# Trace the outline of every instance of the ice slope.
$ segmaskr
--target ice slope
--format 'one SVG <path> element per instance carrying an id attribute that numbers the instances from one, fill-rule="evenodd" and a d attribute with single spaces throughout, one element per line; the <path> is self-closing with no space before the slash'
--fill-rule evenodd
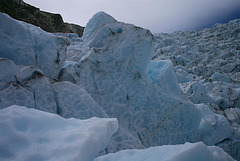
<path id="1" fill-rule="evenodd" d="M 72 118 L 68 119 L 63 118 L 57 115 L 33 109 L 30 109 L 23 106 L 18 106 L 14 105 L 0 110 L 0 149 L 0 160 L 5 161 L 10 161 L 14 160 L 19 161 L 21 160 L 28 161 L 32 160 L 37 161 L 43 160 L 48 161 L 64 161 L 68 160 L 75 161 L 92 161 L 99 153 L 101 151 L 105 149 L 113 133 L 117 131 L 118 127 L 117 119 L 111 118 L 106 118 L 102 119 L 94 117 L 86 120 L 80 120 Z"/>
<path id="2" fill-rule="evenodd" d="M 239 80 L 240 54 L 240 20 L 233 20 L 226 24 L 217 24 L 211 28 L 198 31 L 175 32 L 171 34 L 166 34 L 162 33 L 154 35 L 155 47 L 154 61 L 161 59 L 165 60 L 170 59 L 174 66 L 178 82 L 183 90 L 185 96 L 189 97 L 192 102 L 196 104 L 204 104 L 210 108 L 214 112 L 226 117 L 230 123 L 234 130 L 232 137 L 223 141 L 216 145 L 223 147 L 225 151 L 226 151 L 240 161 L 240 126 L 239 122 L 240 116 L 238 113 L 240 106 L 240 78 Z"/>
<path id="3" fill-rule="evenodd" d="M 32 65 L 37 67 L 43 71 L 45 75 L 51 78 L 56 78 L 66 56 L 65 53 L 66 47 L 69 42 L 62 37 L 58 37 L 46 32 L 35 26 L 19 21 L 13 19 L 9 16 L 0 12 L 0 57 L 9 59 L 13 60 L 16 64 L 21 65 Z"/>
<path id="4" fill-rule="evenodd" d="M 209 120 L 205 117 L 206 113 L 189 101 L 187 97 L 183 96 L 182 92 L 177 83 L 175 74 L 171 63 L 167 62 L 156 62 L 159 66 L 150 65 L 154 50 L 153 36 L 149 31 L 133 25 L 118 22 L 113 18 L 105 13 L 99 12 L 90 19 L 83 35 L 83 41 L 75 45 L 71 45 L 67 48 L 71 55 L 73 50 L 80 50 L 79 54 L 70 58 L 77 63 L 71 63 L 62 70 L 59 79 L 67 81 L 73 81 L 80 87 L 85 89 L 110 117 L 114 117 L 118 118 L 120 128 L 129 133 L 141 142 L 141 144 L 147 147 L 156 145 L 185 143 L 187 141 L 193 142 L 200 141 L 204 141 L 209 145 L 213 145 L 232 136 L 232 128 L 226 119 L 222 116 L 217 115 L 211 112 L 207 115 L 214 120 Z M 118 133 L 109 144 L 114 146 L 106 150 L 109 152 L 127 148 L 131 144 L 126 137 Z M 160 78 L 148 76 L 148 71 L 153 71 Z M 159 85 L 154 83 L 159 81 Z M 153 81 L 149 78 L 151 78 L 157 81 Z"/>
<path id="5" fill-rule="evenodd" d="M 95 159 L 95 161 L 233 161 L 235 160 L 220 148 L 215 146 L 207 146 L 201 142 L 197 142 L 199 143 L 187 143 L 180 145 L 168 145 L 156 147 L 151 147 L 147 149 L 137 150 L 126 150 L 120 151 L 116 153 L 110 153 L 104 156 L 101 156 Z"/>

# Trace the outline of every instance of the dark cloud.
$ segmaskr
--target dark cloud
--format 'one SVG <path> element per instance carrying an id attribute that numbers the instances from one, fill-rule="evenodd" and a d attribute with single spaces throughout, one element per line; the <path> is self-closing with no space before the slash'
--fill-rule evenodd
<path id="1" fill-rule="evenodd" d="M 135 24 L 135 25 L 150 29 L 153 33 L 164 32 L 172 32 L 178 30 L 194 30 L 206 27 L 210 27 L 216 23 L 224 23 L 236 18 L 240 18 L 240 0 L 25 0 L 26 2 L 36 6 L 43 10 L 56 13 L 60 13 L 66 22 L 76 23 L 85 26 L 92 15 L 99 11 L 104 11 L 110 14 L 119 21 Z"/>

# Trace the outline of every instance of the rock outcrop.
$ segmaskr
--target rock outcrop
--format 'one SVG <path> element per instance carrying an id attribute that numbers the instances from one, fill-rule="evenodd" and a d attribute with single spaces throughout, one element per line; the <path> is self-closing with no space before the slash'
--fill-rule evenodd
<path id="1" fill-rule="evenodd" d="M 84 28 L 78 25 L 66 23 L 63 20 L 60 14 L 54 14 L 42 11 L 40 9 L 30 5 L 21 0 L 1 0 L 0 3 L 0 12 L 1 12 L 5 13 L 18 20 L 19 20 L 35 25 L 48 32 L 54 33 L 58 32 L 65 33 L 75 33 L 79 35 L 81 37 L 83 33 Z"/>

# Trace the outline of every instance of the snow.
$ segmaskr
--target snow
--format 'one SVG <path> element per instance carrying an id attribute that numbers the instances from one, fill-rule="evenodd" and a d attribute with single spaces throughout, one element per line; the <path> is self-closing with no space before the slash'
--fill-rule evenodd
<path id="1" fill-rule="evenodd" d="M 116 153 L 111 153 L 104 156 L 101 156 L 95 159 L 95 161 L 128 161 L 160 161 L 158 160 L 165 161 L 235 161 L 229 155 L 220 148 L 215 146 L 207 146 L 201 142 L 197 142 L 199 143 L 187 143 L 180 145 L 169 145 L 156 147 L 152 147 L 147 149 L 139 150 L 126 150 L 120 151 Z"/>
<path id="2" fill-rule="evenodd" d="M 15 160 L 37 160 L 56 161 L 54 160 L 63 161 L 70 160 L 92 161 L 99 153 L 99 152 L 105 149 L 109 140 L 113 133 L 117 131 L 118 127 L 117 119 L 111 118 L 106 118 L 102 119 L 94 117 L 86 120 L 80 120 L 72 118 L 68 119 L 65 119 L 55 114 L 45 112 L 27 108 L 23 106 L 18 106 L 14 105 L 0 110 L 0 129 L 1 131 L 0 136 L 1 140 L 0 145 L 0 160 L 8 161 Z"/>

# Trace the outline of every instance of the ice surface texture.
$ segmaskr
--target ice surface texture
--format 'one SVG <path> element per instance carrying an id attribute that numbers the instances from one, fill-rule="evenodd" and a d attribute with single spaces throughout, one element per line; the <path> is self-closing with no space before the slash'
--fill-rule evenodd
<path id="1" fill-rule="evenodd" d="M 156 147 L 140 150 L 126 150 L 118 152 L 114 154 L 110 154 L 96 158 L 95 157 L 106 147 L 109 140 L 113 133 L 117 131 L 118 127 L 117 119 L 106 118 L 102 119 L 94 117 L 86 120 L 70 119 L 65 119 L 57 115 L 33 109 L 30 109 L 23 106 L 18 106 L 14 105 L 0 110 L 0 136 L 1 140 L 0 145 L 0 159 L 5 161 L 16 160 L 40 160 L 53 161 L 57 160 L 62 161 L 68 160 L 77 161 L 91 161 L 95 159 L 95 161 L 116 161 L 124 160 L 153 161 L 157 160 L 180 161 L 228 161 L 234 161 L 230 156 L 221 149 L 217 147 L 208 147 L 202 143 L 187 143 L 183 145 L 172 145 Z"/>
<path id="2" fill-rule="evenodd" d="M 10 59 L 16 63 L 14 64 L 23 65 L 33 65 L 37 67 L 43 71 L 47 76 L 52 78 L 56 78 L 59 72 L 61 66 L 65 57 L 66 57 L 65 52 L 66 47 L 68 43 L 66 40 L 61 37 L 54 36 L 53 34 L 46 32 L 35 26 L 19 21 L 17 21 L 9 17 L 8 15 L 0 13 L 0 57 Z"/>
<path id="3" fill-rule="evenodd" d="M 152 81 L 153 84 L 157 84 L 161 89 L 161 91 L 166 93 L 170 93 L 173 95 L 180 95 L 183 93 L 181 89 L 178 84 L 174 69 L 172 64 L 171 61 L 167 60 L 158 60 L 156 61 L 152 61 L 150 64 L 148 72 L 148 75 Z"/>
<path id="4" fill-rule="evenodd" d="M 35 67 L 31 66 L 17 66 L 11 61 L 7 59 L 0 59 L 0 63 L 1 69 L 7 69 L 0 72 L 4 79 L 0 80 L 0 101 L 1 99 L 0 109 L 16 104 L 49 112 L 56 113 L 65 118 L 73 117 L 82 119 L 86 119 L 94 116 L 99 117 L 108 117 L 106 113 L 102 109 L 92 98 L 85 90 L 74 84 L 70 82 L 57 82 L 55 81 L 51 82 L 48 78 L 43 75 L 42 71 Z"/>
<path id="5" fill-rule="evenodd" d="M 15 105 L 10 107 L 0 110 L 0 139 L 0 160 L 9 161 L 16 160 L 32 161 L 30 160 L 38 161 L 42 160 L 51 161 L 71 161 L 92 161 L 99 153 L 101 151 L 105 149 L 111 137 L 116 130 L 117 132 L 118 126 L 117 119 L 107 118 L 101 119 L 96 117 L 85 120 L 80 120 L 72 118 L 70 119 L 65 119 L 55 114 L 52 114 L 45 112 L 27 108 L 23 106 L 17 106 Z"/>
<path id="6" fill-rule="evenodd" d="M 238 160 L 240 160 L 240 124 L 236 121 L 232 121 L 232 119 L 239 120 L 240 118 L 237 114 L 237 112 L 240 107 L 240 64 L 240 20 L 238 19 L 225 24 L 215 24 L 212 28 L 196 31 L 186 31 L 184 32 L 180 31 L 169 34 L 161 33 L 154 35 L 155 45 L 154 61 L 169 59 L 172 61 L 176 73 L 177 79 L 181 87 L 184 91 L 184 95 L 190 98 L 191 101 L 196 104 L 203 104 L 213 111 L 227 118 L 233 128 L 233 135 L 228 139 L 224 140 L 217 145 L 224 148 L 224 150 L 233 156 Z"/>
<path id="7" fill-rule="evenodd" d="M 186 143 L 182 145 L 168 145 L 156 147 L 152 147 L 147 149 L 139 150 L 124 150 L 116 153 L 112 153 L 96 158 L 95 161 L 235 161 L 229 155 L 220 148 L 215 146 L 207 146 L 201 142 L 197 142 L 199 143 Z"/>
<path id="8" fill-rule="evenodd" d="M 213 124 L 205 117 L 206 113 L 200 110 L 185 97 L 182 96 L 182 92 L 177 83 L 175 73 L 170 62 L 153 62 L 150 64 L 154 49 L 153 36 L 149 31 L 132 25 L 118 22 L 105 13 L 101 12 L 93 16 L 88 23 L 83 36 L 83 41 L 79 48 L 81 51 L 80 59 L 77 64 L 72 64 L 62 70 L 60 80 L 74 81 L 76 84 L 85 89 L 110 117 L 118 117 L 120 127 L 131 134 L 141 142 L 145 146 L 185 143 L 187 141 L 195 142 L 198 141 L 203 141 L 210 145 L 217 143 L 232 135 L 232 129 L 230 125 L 224 117 L 211 113 L 207 114 L 212 118 L 217 118 Z M 131 144 L 121 135 L 113 138 L 114 145 L 121 145 L 121 147 L 109 148 L 108 151 L 115 151 L 125 147 L 120 143 L 124 142 L 125 146 Z M 77 46 L 72 46 L 75 50 Z M 209 136 L 211 139 L 206 140 Z M 202 125 L 202 121 L 206 123 Z"/>
<path id="9" fill-rule="evenodd" d="M 77 39 L 74 35 L 52 34 L 47 33 L 36 27 L 12 19 L 4 14 L 0 14 L 1 27 L 0 56 L 0 66 L 7 69 L 1 70 L 0 77 L 0 109 L 16 104 L 58 114 L 66 118 L 73 117 L 83 119 L 95 116 L 100 117 L 113 117 L 119 120 L 119 130 L 113 137 L 105 151 L 112 152 L 128 148 L 141 148 L 155 145 L 174 144 L 202 141 L 208 145 L 212 145 L 224 142 L 233 136 L 233 130 L 225 117 L 214 113 L 204 105 L 194 105 L 191 100 L 198 101 L 197 94 L 190 99 L 181 90 L 177 82 L 177 78 L 172 65 L 169 61 L 151 61 L 154 50 L 153 36 L 149 31 L 133 25 L 117 22 L 114 18 L 103 12 L 100 12 L 93 16 L 87 25 L 82 39 Z M 188 58 L 180 57 L 176 59 L 179 64 L 186 64 L 195 57 L 192 56 Z M 161 41 L 168 45 L 174 44 L 175 40 L 168 39 Z M 182 71 L 183 81 L 195 79 L 191 76 L 187 77 Z M 201 93 L 201 85 L 195 83 L 189 91 L 196 87 Z M 163 49 L 166 51 L 173 51 L 174 47 Z M 203 72 L 206 68 L 198 68 L 197 72 Z M 212 86 L 204 86 L 205 92 Z M 186 70 L 182 65 L 178 67 L 182 70 Z M 66 49 L 67 42 L 72 43 Z M 206 100 L 204 96 L 202 100 Z M 213 101 L 219 100 L 209 99 Z"/>

